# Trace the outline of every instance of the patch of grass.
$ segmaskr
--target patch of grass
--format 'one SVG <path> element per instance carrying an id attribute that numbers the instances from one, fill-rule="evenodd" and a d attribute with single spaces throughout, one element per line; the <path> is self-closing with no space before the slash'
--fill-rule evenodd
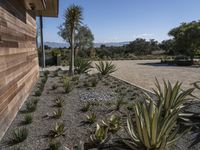
<path id="1" fill-rule="evenodd" d="M 37 90 L 37 92 L 36 90 L 34 95 L 37 96 L 41 96 L 42 93 L 40 89 Z"/>
<path id="2" fill-rule="evenodd" d="M 27 102 L 26 105 L 26 112 L 34 112 L 36 110 L 37 104 L 36 102 L 38 101 L 32 101 L 34 100 Z"/>
<path id="3" fill-rule="evenodd" d="M 73 89 L 73 84 L 68 77 L 64 77 L 66 78 L 63 78 L 63 86 L 65 93 L 70 93 Z"/>
<path id="4" fill-rule="evenodd" d="M 11 138 L 11 143 L 15 144 L 23 142 L 25 139 L 26 141 L 26 139 L 28 135 L 28 130 L 25 128 L 17 128 L 19 129 L 15 129 L 13 132 L 12 139 Z"/>

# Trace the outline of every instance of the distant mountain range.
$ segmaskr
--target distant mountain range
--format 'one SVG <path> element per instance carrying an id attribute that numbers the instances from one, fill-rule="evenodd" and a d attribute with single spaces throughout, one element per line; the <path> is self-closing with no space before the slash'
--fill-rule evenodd
<path id="1" fill-rule="evenodd" d="M 94 47 L 100 47 L 101 45 L 110 46 L 121 46 L 131 43 L 129 42 L 110 42 L 108 43 L 94 43 Z M 45 42 L 44 45 L 46 45 L 52 48 L 57 48 L 61 47 L 61 48 L 65 47 L 69 47 L 69 44 L 68 43 L 64 43 L 50 42 Z"/>

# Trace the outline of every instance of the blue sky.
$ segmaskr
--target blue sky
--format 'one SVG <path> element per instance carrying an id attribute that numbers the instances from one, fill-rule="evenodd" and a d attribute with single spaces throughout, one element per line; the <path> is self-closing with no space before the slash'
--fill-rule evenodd
<path id="1" fill-rule="evenodd" d="M 149 39 L 153 38 L 159 41 L 169 38 L 167 34 L 170 29 L 177 26 L 183 22 L 188 22 L 200 19 L 200 0 L 60 0 L 59 9 L 59 14 L 58 18 L 44 18 L 44 41 L 57 42 L 64 42 L 63 39 L 58 36 L 58 26 L 64 22 L 63 16 L 64 10 L 71 4 L 77 4 L 83 7 L 84 11 L 83 13 L 84 17 L 83 23 L 89 27 L 93 33 L 95 38 L 95 42 L 116 42 L 131 41 L 139 37 Z"/>

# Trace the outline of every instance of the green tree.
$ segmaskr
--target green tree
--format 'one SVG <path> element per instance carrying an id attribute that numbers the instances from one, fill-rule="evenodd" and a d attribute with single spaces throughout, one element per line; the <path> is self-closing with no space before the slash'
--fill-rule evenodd
<path id="1" fill-rule="evenodd" d="M 94 37 L 90 29 L 86 26 L 81 26 L 78 30 L 78 32 L 75 37 L 75 55 L 77 56 L 79 51 L 85 52 L 84 51 L 94 48 L 93 47 L 93 45 Z"/>
<path id="2" fill-rule="evenodd" d="M 183 23 L 178 27 L 172 29 L 168 34 L 174 38 L 175 42 L 175 46 L 179 53 L 182 54 L 189 56 L 190 56 L 191 60 L 193 60 L 193 59 L 196 54 L 200 49 L 200 21 L 192 21 L 194 22 L 187 23 Z"/>
<path id="3" fill-rule="evenodd" d="M 69 73 L 70 75 L 74 75 L 74 60 L 75 38 L 75 34 L 82 23 L 83 17 L 82 11 L 82 7 L 73 4 L 65 10 L 65 14 L 64 15 L 65 21 L 59 28 L 59 34 L 62 38 L 68 42 L 69 42 L 71 51 L 70 58 Z"/>
<path id="4" fill-rule="evenodd" d="M 171 39 L 167 40 L 163 40 L 159 45 L 159 47 L 163 50 L 168 54 L 171 55 L 175 55 L 176 53 L 175 48 L 174 44 L 175 46 L 175 40 L 174 39 Z"/>

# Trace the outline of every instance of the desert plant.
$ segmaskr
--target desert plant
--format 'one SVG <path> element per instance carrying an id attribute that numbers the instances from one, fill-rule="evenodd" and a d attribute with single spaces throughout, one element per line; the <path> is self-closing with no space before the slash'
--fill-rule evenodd
<path id="1" fill-rule="evenodd" d="M 112 62 L 104 61 L 106 62 L 101 61 L 97 64 L 94 65 L 96 65 L 96 69 L 100 72 L 100 74 L 104 76 L 104 75 L 108 75 L 116 71 L 116 67 L 113 63 L 112 65 Z"/>
<path id="2" fill-rule="evenodd" d="M 78 74 L 87 73 L 89 72 L 92 67 L 91 65 L 91 61 L 84 60 L 80 58 L 78 58 L 77 60 L 76 58 L 75 66 L 75 70 Z"/>
<path id="3" fill-rule="evenodd" d="M 127 122 L 127 126 L 128 130 L 127 131 L 130 137 L 130 140 L 124 140 L 125 144 L 127 144 L 131 149 L 136 150 L 141 149 L 162 150 L 170 146 L 175 142 L 184 134 L 185 134 L 186 130 L 178 136 L 178 128 L 176 125 L 177 120 L 178 116 L 178 110 L 173 111 L 173 113 L 171 113 L 167 116 L 163 117 L 162 113 L 162 105 L 157 106 L 153 101 L 152 99 L 148 99 L 148 102 L 136 102 L 135 106 L 134 107 L 135 119 L 135 123 L 130 116 L 128 117 Z"/>
<path id="4" fill-rule="evenodd" d="M 59 149 L 61 146 L 61 142 L 56 140 L 51 140 L 49 144 L 49 150 L 59 150 Z"/>
<path id="5" fill-rule="evenodd" d="M 185 91 L 184 92 L 181 88 L 182 83 L 179 83 L 177 80 L 176 84 L 172 87 L 171 82 L 170 84 L 169 80 L 167 84 L 164 80 L 164 87 L 162 90 L 157 78 L 156 80 L 156 84 L 157 90 L 153 90 L 158 100 L 158 105 L 162 105 L 163 107 L 163 115 L 167 115 L 166 116 L 172 113 L 177 110 L 181 111 L 184 107 L 184 104 L 189 100 L 190 100 L 188 96 L 190 96 L 194 90 L 194 88 L 191 88 Z"/>
<path id="6" fill-rule="evenodd" d="M 50 130 L 50 136 L 54 137 L 55 138 L 60 136 L 64 136 L 65 135 L 65 131 L 66 131 L 64 123 L 56 123 L 52 130 Z"/>
<path id="7" fill-rule="evenodd" d="M 90 110 L 91 110 L 91 106 L 92 106 L 90 102 L 86 102 L 83 106 L 81 110 L 84 112 L 86 112 Z"/>
<path id="8" fill-rule="evenodd" d="M 32 101 L 34 100 L 27 102 L 26 105 L 26 111 L 29 112 L 34 112 L 36 109 L 37 104 L 36 101 Z"/>
<path id="9" fill-rule="evenodd" d="M 103 126 L 104 124 L 107 128 L 108 126 L 108 132 L 115 133 L 121 128 L 121 118 L 115 115 L 112 115 L 110 118 L 105 120 L 106 121 L 102 120 Z"/>
<path id="10" fill-rule="evenodd" d="M 69 78 L 63 78 L 63 83 L 64 91 L 67 93 L 71 92 L 73 88 L 73 85 Z"/>
<path id="11" fill-rule="evenodd" d="M 62 98 L 58 97 L 55 99 L 55 106 L 58 107 L 63 107 L 64 103 L 64 100 Z"/>
<path id="12" fill-rule="evenodd" d="M 90 136 L 91 141 L 95 144 L 103 144 L 108 141 L 108 128 L 104 126 L 100 126 L 98 123 L 96 126 L 96 129 L 95 134 Z"/>
<path id="13" fill-rule="evenodd" d="M 28 134 L 28 130 L 25 128 L 17 128 L 19 129 L 15 129 L 13 132 L 13 136 L 11 141 L 13 142 L 11 143 L 21 143 L 22 142 L 27 138 Z"/>
<path id="14" fill-rule="evenodd" d="M 54 113 L 52 114 L 53 118 L 59 119 L 63 114 L 63 113 L 62 109 L 58 109 L 52 112 Z"/>
<path id="15" fill-rule="evenodd" d="M 90 113 L 92 114 L 86 115 L 87 121 L 88 123 L 93 124 L 96 120 L 96 114 L 94 113 Z"/>
<path id="16" fill-rule="evenodd" d="M 24 121 L 23 119 L 22 124 L 26 124 L 25 125 L 32 123 L 33 119 L 32 115 L 31 114 L 27 114 L 26 116 L 25 114 Z"/>

